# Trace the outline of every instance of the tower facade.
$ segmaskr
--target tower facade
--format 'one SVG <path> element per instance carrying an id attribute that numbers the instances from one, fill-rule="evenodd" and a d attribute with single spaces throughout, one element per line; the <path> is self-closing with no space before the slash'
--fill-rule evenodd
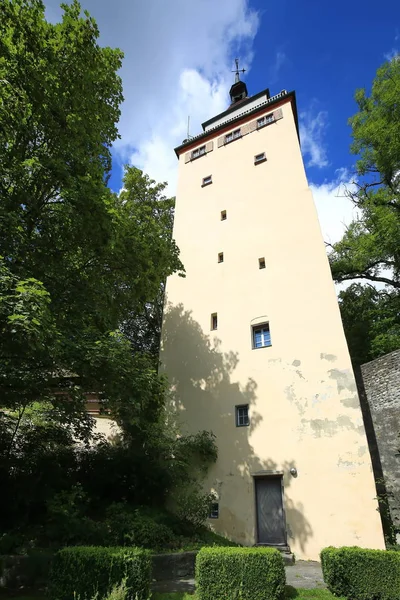
<path id="1" fill-rule="evenodd" d="M 193 433 L 204 429 L 215 433 L 219 454 L 217 463 L 211 469 L 205 486 L 217 496 L 210 514 L 210 523 L 216 531 L 244 545 L 263 544 L 292 549 L 298 558 L 317 559 L 321 549 L 328 545 L 355 545 L 383 549 L 384 543 L 369 453 L 358 396 L 331 275 L 312 195 L 307 182 L 300 150 L 295 92 L 283 92 L 271 97 L 267 89 L 249 98 L 243 82 L 236 81 L 231 90 L 231 107 L 203 124 L 203 133 L 186 141 L 175 150 L 179 160 L 174 233 L 186 271 L 185 279 L 174 274 L 167 281 L 162 333 L 161 364 L 171 383 L 176 412 L 183 432 Z"/>

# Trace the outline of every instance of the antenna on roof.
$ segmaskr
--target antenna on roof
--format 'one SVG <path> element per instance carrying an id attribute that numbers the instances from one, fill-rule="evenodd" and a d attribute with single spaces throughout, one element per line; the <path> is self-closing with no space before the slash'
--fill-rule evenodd
<path id="1" fill-rule="evenodd" d="M 240 73 L 244 73 L 247 71 L 244 68 L 239 70 L 239 60 L 237 57 L 235 60 L 236 68 L 236 70 L 235 71 L 231 71 L 235 73 L 235 83 L 239 82 L 240 80 Z"/>
<path id="2" fill-rule="evenodd" d="M 182 144 L 183 143 L 189 142 L 192 138 L 193 140 L 193 136 L 191 136 L 189 132 L 190 130 L 190 117 L 188 114 L 187 125 L 187 137 L 183 140 Z"/>

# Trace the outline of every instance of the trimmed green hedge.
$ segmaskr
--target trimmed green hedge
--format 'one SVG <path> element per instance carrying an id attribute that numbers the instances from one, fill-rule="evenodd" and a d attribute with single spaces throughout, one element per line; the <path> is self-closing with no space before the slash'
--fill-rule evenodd
<path id="1" fill-rule="evenodd" d="M 321 561 L 324 579 L 330 591 L 337 596 L 344 596 L 353 600 L 400 600 L 400 553 L 395 551 L 364 549 L 357 547 L 345 547 L 339 548 L 329 547 L 321 550 Z"/>
<path id="2" fill-rule="evenodd" d="M 198 600 L 222 600 L 239 598 L 243 600 L 278 600 L 283 597 L 286 579 L 283 558 L 278 550 L 270 548 L 245 548 L 216 547 L 200 549 L 196 559 L 196 588 Z"/>
<path id="3" fill-rule="evenodd" d="M 151 576 L 151 557 L 149 552 L 140 548 L 118 547 L 85 547 L 68 547 L 61 550 L 54 557 L 50 578 L 49 592 L 52 600 L 91 600 L 97 593 L 100 600 L 107 595 L 115 584 L 120 584 L 125 577 L 130 599 L 146 600 L 149 595 Z"/>

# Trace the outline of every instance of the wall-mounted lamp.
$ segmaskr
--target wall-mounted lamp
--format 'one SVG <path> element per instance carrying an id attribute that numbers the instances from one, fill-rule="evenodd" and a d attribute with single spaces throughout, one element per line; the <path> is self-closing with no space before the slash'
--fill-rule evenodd
<path id="1" fill-rule="evenodd" d="M 291 467 L 293 468 L 290 468 L 290 472 L 293 477 L 297 477 L 298 473 L 296 468 L 295 467 Z"/>

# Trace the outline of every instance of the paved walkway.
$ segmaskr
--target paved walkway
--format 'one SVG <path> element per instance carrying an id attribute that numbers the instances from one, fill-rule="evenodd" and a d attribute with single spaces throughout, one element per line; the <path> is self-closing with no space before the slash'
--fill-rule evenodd
<path id="1" fill-rule="evenodd" d="M 320 563 L 312 561 L 298 561 L 293 565 L 285 567 L 287 584 L 296 588 L 305 588 L 309 589 L 316 588 L 325 588 L 326 586 L 323 580 L 321 567 Z M 181 579 L 173 581 L 161 581 L 153 582 L 152 590 L 159 592 L 193 592 L 195 588 L 195 583 L 194 579 Z"/>

